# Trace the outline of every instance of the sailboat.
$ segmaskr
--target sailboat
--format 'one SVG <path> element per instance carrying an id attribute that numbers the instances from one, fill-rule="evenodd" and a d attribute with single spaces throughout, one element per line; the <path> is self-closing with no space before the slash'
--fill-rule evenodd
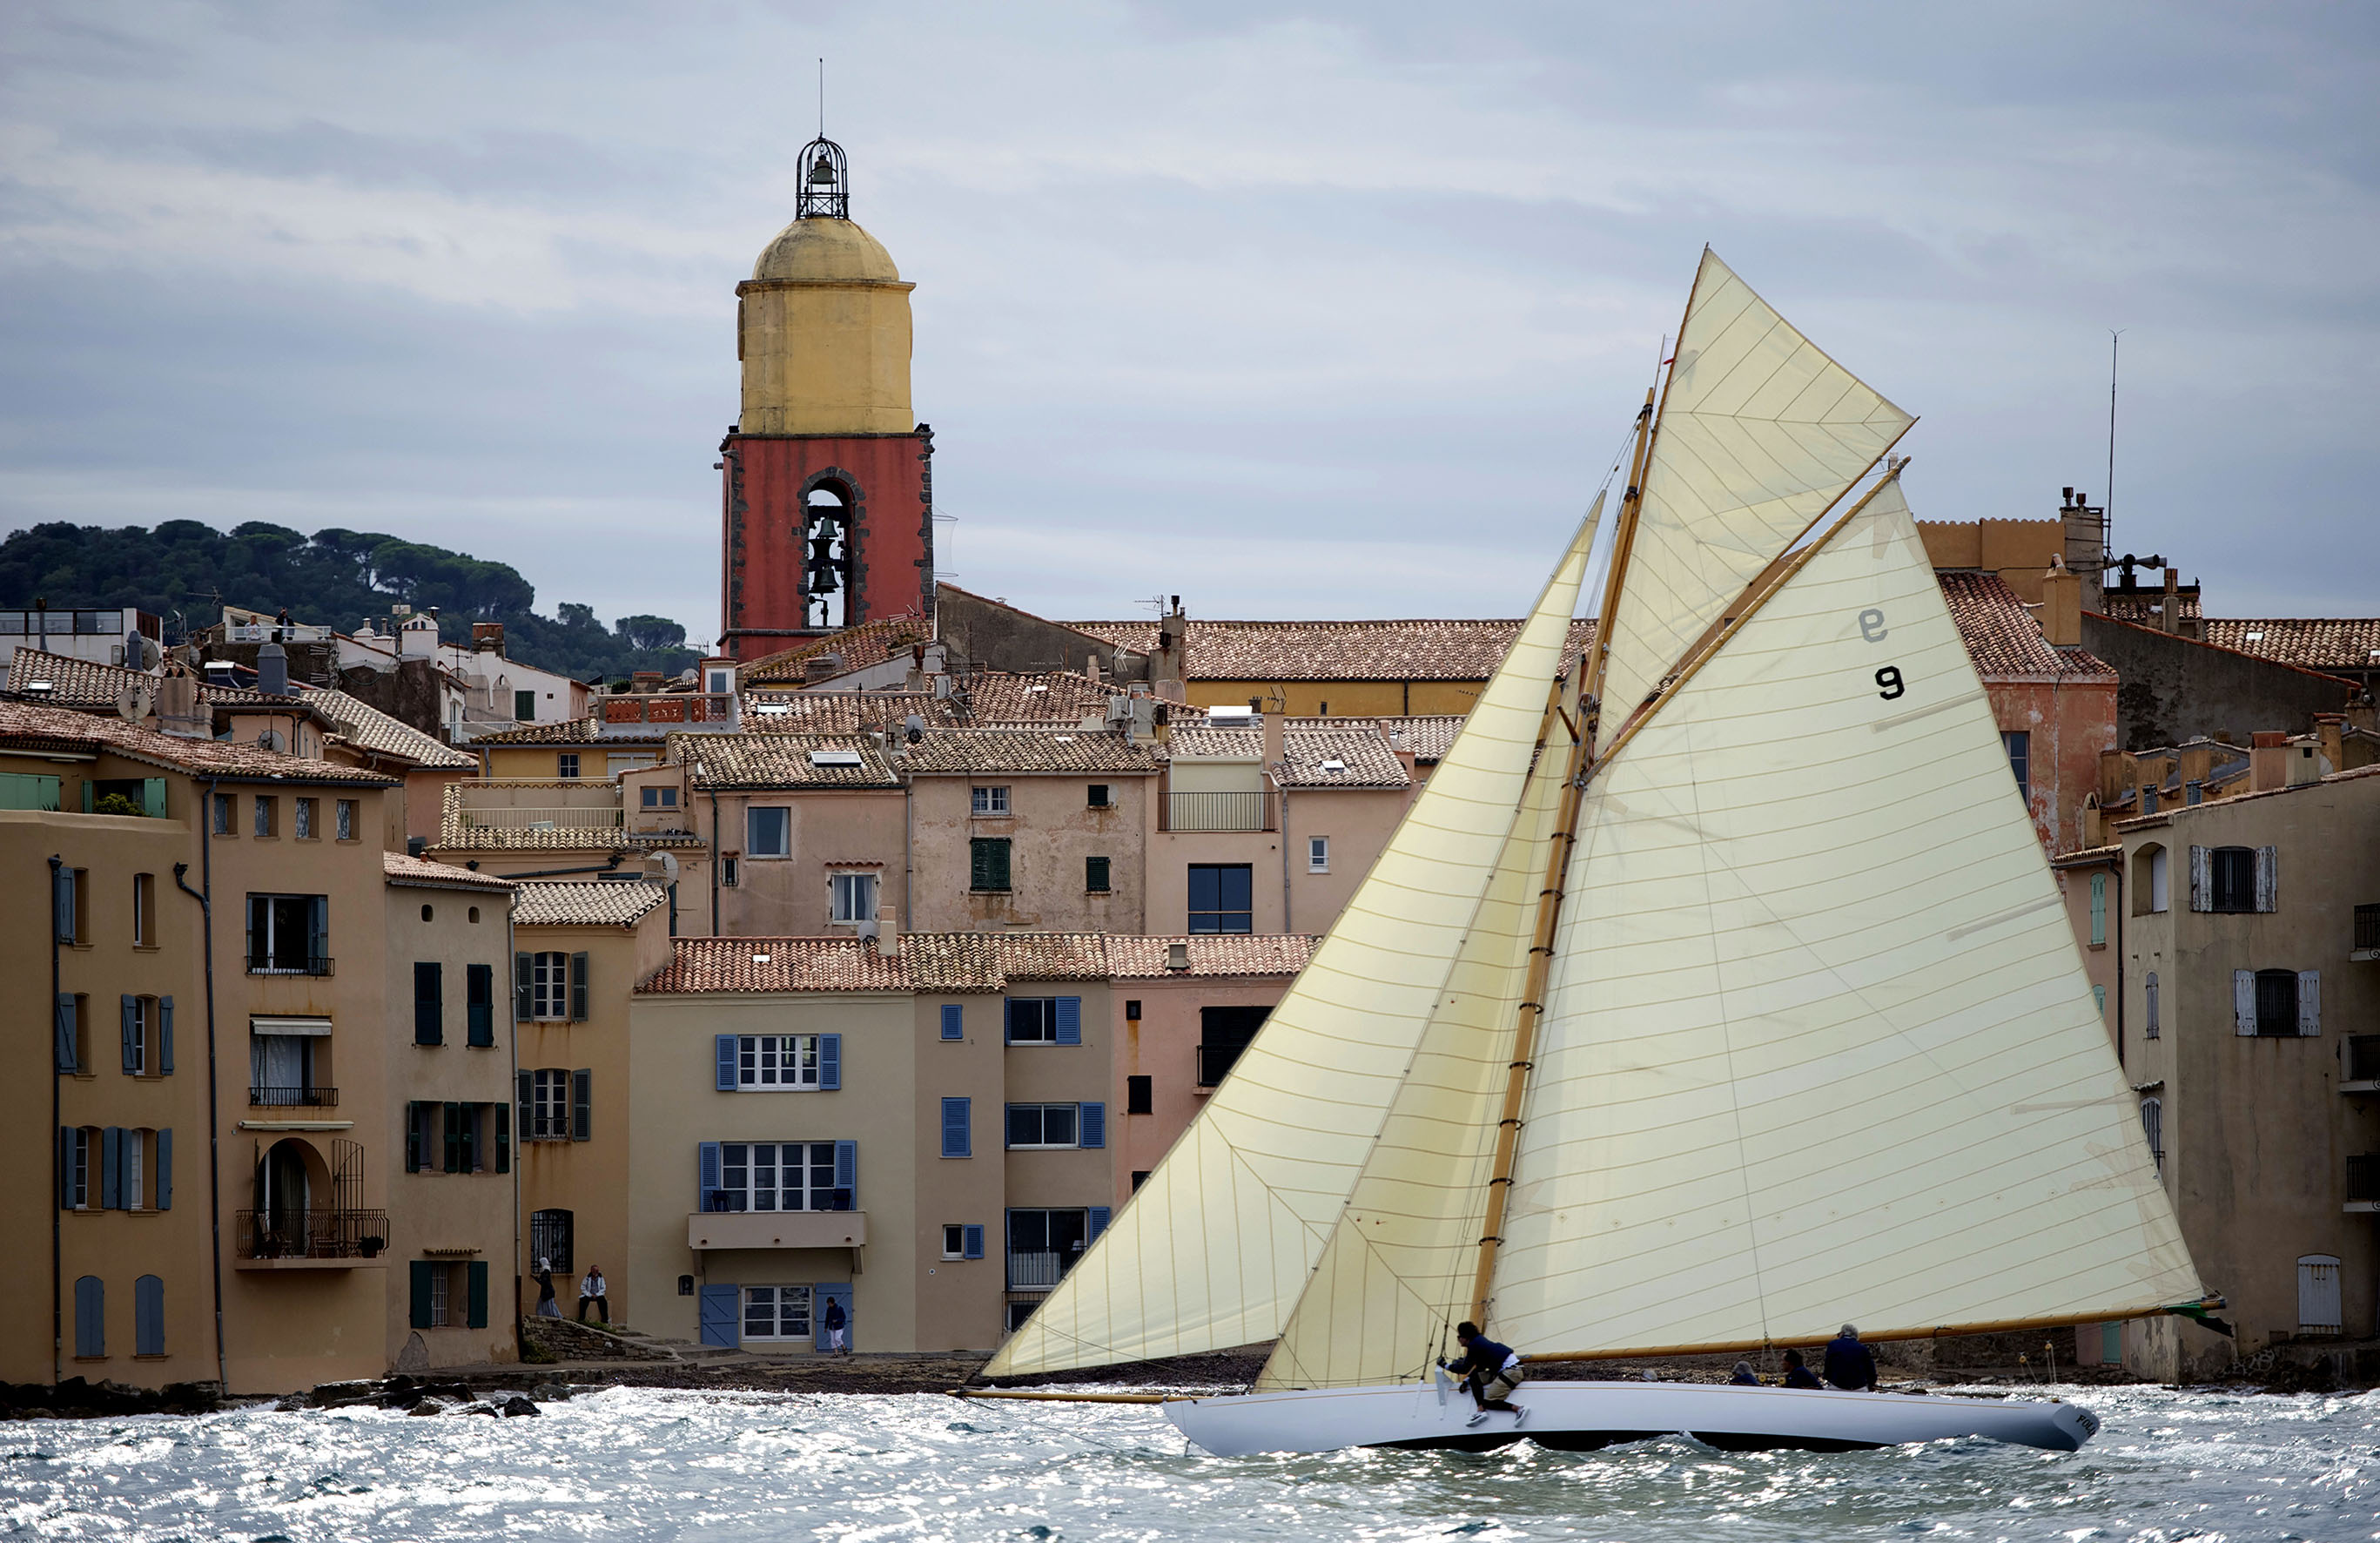
<path id="1" fill-rule="evenodd" d="M 1987 704 L 1888 456 L 1915 420 L 1820 351 L 1706 249 L 1666 377 L 1640 411 L 1591 645 L 1567 651 L 1604 500 L 1575 533 L 1463 729 L 1344 913 L 1219 1090 L 1104 1233 L 985 1368 L 989 1377 L 1028 1376 L 1274 1342 L 1250 1391 L 1163 1400 L 1166 1416 L 1218 1455 L 1373 1445 L 1479 1449 L 1523 1438 L 1572 1450 L 1682 1432 L 1725 1448 L 1847 1449 L 1968 1436 L 2072 1451 L 2097 1430 L 2090 1411 L 2064 1402 L 1542 1377 L 1551 1364 L 1817 1344 L 1848 1319 L 1872 1343 L 2201 1311 L 2205 1304 Z M 1487 1415 L 1434 1368 L 1463 1318 L 1524 1352 L 1523 1415 Z"/>

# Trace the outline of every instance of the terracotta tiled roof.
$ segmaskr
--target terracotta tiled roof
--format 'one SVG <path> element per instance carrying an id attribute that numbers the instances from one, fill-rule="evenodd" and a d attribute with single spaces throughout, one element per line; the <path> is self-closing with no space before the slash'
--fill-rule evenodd
<path id="1" fill-rule="evenodd" d="M 2054 648 L 2044 636 L 2039 623 L 2012 589 L 1996 574 L 1944 570 L 1936 577 L 1976 669 L 1985 680 L 2029 679 L 2067 681 L 2094 678 L 2113 681 L 2117 676 L 2112 668 L 2078 648 Z"/>
<path id="2" fill-rule="evenodd" d="M 603 743 L 607 737 L 601 732 L 601 719 L 591 716 L 535 724 L 477 736 L 468 742 L 474 746 L 509 746 L 530 745 L 592 746 Z M 650 738 L 657 743 L 662 736 L 662 731 L 656 729 Z M 616 740 L 620 735 L 607 736 Z"/>
<path id="3" fill-rule="evenodd" d="M 1283 726 L 1283 752 L 1289 767 L 1281 779 L 1289 787 L 1404 788 L 1411 781 L 1379 725 L 1371 719 L 1290 719 Z M 1175 730 L 1169 742 L 1166 754 L 1175 759 L 1205 757 L 1255 759 L 1262 753 L 1262 729 L 1202 726 Z M 1344 770 L 1325 770 L 1333 761 Z"/>
<path id="4" fill-rule="evenodd" d="M 89 750 L 103 747 L 138 761 L 202 776 L 219 776 L 242 782 L 271 781 L 375 788 L 402 785 L 397 778 L 352 767 L 267 750 L 254 744 L 170 736 L 107 716 L 42 706 L 0 701 L 0 750 L 16 741 Z"/>
<path id="5" fill-rule="evenodd" d="M 2162 619 L 2158 613 L 2163 604 L 2163 589 L 2135 591 L 2109 590 L 2104 593 L 2104 614 L 2114 618 L 2158 628 Z M 2177 591 L 2176 619 L 2182 621 L 2195 621 L 2201 618 L 2201 598 L 2198 594 Z"/>
<path id="6" fill-rule="evenodd" d="M 1414 715 L 1383 717 L 1377 720 L 1385 733 L 1390 735 L 1392 747 L 1414 754 L 1418 761 L 1427 764 L 1443 759 L 1466 719 L 1462 715 Z"/>
<path id="7" fill-rule="evenodd" d="M 1036 729 L 963 729 L 929 732 L 918 744 L 905 746 L 895 764 L 908 774 L 1007 772 L 1153 773 L 1159 766 L 1148 747 L 1130 744 L 1120 732 L 1052 726 Z"/>
<path id="8" fill-rule="evenodd" d="M 382 852 L 385 881 L 401 886 L 506 892 L 516 887 L 511 881 L 450 865 L 432 862 L 400 853 Z"/>
<path id="9" fill-rule="evenodd" d="M 2231 650 L 2313 670 L 2342 669 L 2380 670 L 2380 618 L 2363 619 L 2277 619 L 2265 620 L 2208 619 L 2204 625 L 2204 640 Z"/>
<path id="10" fill-rule="evenodd" d="M 668 759 L 694 766 L 693 785 L 698 789 L 764 788 L 896 788 L 901 785 L 884 749 L 865 734 L 821 735 L 738 734 L 735 735 L 679 735 L 671 739 Z M 818 764 L 813 753 L 826 753 L 831 759 L 857 755 L 858 765 Z"/>
<path id="11" fill-rule="evenodd" d="M 744 694 L 741 721 L 745 733 L 849 734 L 869 731 L 897 733 L 910 715 L 921 716 L 929 726 L 955 726 L 963 721 L 962 707 L 952 699 L 929 693 L 819 691 L 756 691 Z"/>
<path id="12" fill-rule="evenodd" d="M 641 881 L 519 881 L 513 917 L 516 926 L 630 926 L 667 900 L 667 890 L 661 884 Z"/>
<path id="13" fill-rule="evenodd" d="M 932 625 L 912 614 L 875 619 L 752 661 L 739 670 L 739 679 L 747 684 L 780 683 L 801 684 L 808 661 L 831 653 L 839 654 L 844 672 L 876 665 L 918 643 L 931 641 Z"/>
<path id="14" fill-rule="evenodd" d="M 1119 978 L 1242 976 L 1293 976 L 1305 966 L 1319 939 L 1293 934 L 1226 936 L 1206 935 L 1174 938 L 1111 935 L 1107 938 L 1107 954 L 1112 975 Z M 1170 946 L 1177 942 L 1186 945 L 1189 968 L 1184 971 L 1167 968 Z"/>
<path id="15" fill-rule="evenodd" d="M 970 723 L 979 726 L 1014 723 L 1060 723 L 1077 725 L 1087 716 L 1104 721 L 1110 699 L 1128 692 L 1128 686 L 1072 672 L 1057 671 L 1026 674 L 981 671 L 953 677 L 953 686 Z M 1204 710 L 1171 703 L 1170 716 L 1176 723 L 1204 718 Z"/>
<path id="16" fill-rule="evenodd" d="M 37 682 L 46 682 L 49 688 L 39 695 L 42 703 L 114 713 L 119 693 L 134 685 L 153 692 L 161 675 L 19 646 L 10 660 L 7 688 L 22 693 Z M 220 706 L 253 705 L 278 708 L 293 705 L 322 707 L 318 699 L 328 694 L 298 683 L 296 692 L 287 697 L 269 696 L 253 688 L 211 685 L 201 678 L 197 691 L 202 703 Z"/>
<path id="17" fill-rule="evenodd" d="M 1370 621 L 1189 621 L 1186 626 L 1184 673 L 1193 680 L 1303 681 L 1372 680 L 1487 680 L 1501 662 L 1521 627 L 1520 620 L 1404 619 Z M 1156 621 L 1075 622 L 1076 628 L 1134 651 L 1154 652 L 1160 626 Z M 1573 652 L 1592 640 L 1593 622 L 1573 622 L 1570 637 Z"/>
<path id="18" fill-rule="evenodd" d="M 873 941 L 846 937 L 675 939 L 672 963 L 637 989 L 641 993 L 826 991 L 999 991 L 1014 981 L 1100 980 L 1108 978 L 1107 935 L 1095 933 L 949 932 L 901 935 L 894 957 L 880 956 Z"/>
<path id="19" fill-rule="evenodd" d="M 423 767 L 451 770 L 477 769 L 477 757 L 446 745 L 433 736 L 340 690 L 309 689 L 302 694 L 307 704 L 318 707 L 339 724 L 341 737 L 366 750 L 403 757 Z"/>

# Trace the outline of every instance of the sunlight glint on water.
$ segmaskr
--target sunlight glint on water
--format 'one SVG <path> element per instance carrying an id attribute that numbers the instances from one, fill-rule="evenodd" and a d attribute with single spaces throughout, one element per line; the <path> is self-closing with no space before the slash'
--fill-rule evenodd
<path id="1" fill-rule="evenodd" d="M 1223 1461 L 1195 1452 L 1148 1406 L 963 1403 L 946 1398 L 737 1394 L 615 1389 L 547 1405 L 542 1419 L 412 1418 L 377 1410 L 11 1424 L 0 1432 L 0 1521 L 8 1536 L 42 1538 L 357 1540 L 510 1537 L 569 1539 L 1312 1539 L 1533 1538 L 2325 1539 L 2380 1537 L 2380 1395 L 2282 1398 L 2142 1389 L 2060 1390 L 2097 1409 L 2107 1428 L 2081 1454 L 2050 1455 L 1975 1441 L 1842 1455 L 1718 1453 L 1678 1439 L 1594 1454 L 1556 1454 L 1524 1444 L 1486 1456 L 1369 1452 Z"/>

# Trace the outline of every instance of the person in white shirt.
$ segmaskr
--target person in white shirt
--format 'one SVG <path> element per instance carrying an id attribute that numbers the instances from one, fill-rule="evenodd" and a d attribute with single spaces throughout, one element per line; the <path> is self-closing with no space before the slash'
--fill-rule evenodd
<path id="1" fill-rule="evenodd" d="M 577 1319 L 584 1323 L 589 1306 L 593 1306 L 602 1322 L 608 1326 L 609 1320 L 606 1282 L 599 1267 L 590 1265 L 580 1283 Z"/>

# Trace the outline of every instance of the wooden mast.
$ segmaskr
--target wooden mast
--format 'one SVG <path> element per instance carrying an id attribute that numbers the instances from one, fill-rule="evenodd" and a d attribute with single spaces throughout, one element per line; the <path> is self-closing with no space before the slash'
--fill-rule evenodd
<path id="1" fill-rule="evenodd" d="M 1651 387 L 1640 410 L 1628 484 L 1617 522 L 1593 649 L 1576 669 L 1576 716 L 1563 718 L 1572 735 L 1557 824 L 1537 903 L 1530 954 L 1495 1148 L 1472 1297 L 1470 1320 L 1484 1325 L 1488 1320 L 1488 1302 L 1512 1184 L 1522 1112 L 1551 961 L 1563 881 L 1568 869 L 1585 782 L 1585 764 L 1597 733 L 1600 691 L 1608 661 L 1609 625 L 1636 529 L 1656 418 L 1655 391 Z"/>

